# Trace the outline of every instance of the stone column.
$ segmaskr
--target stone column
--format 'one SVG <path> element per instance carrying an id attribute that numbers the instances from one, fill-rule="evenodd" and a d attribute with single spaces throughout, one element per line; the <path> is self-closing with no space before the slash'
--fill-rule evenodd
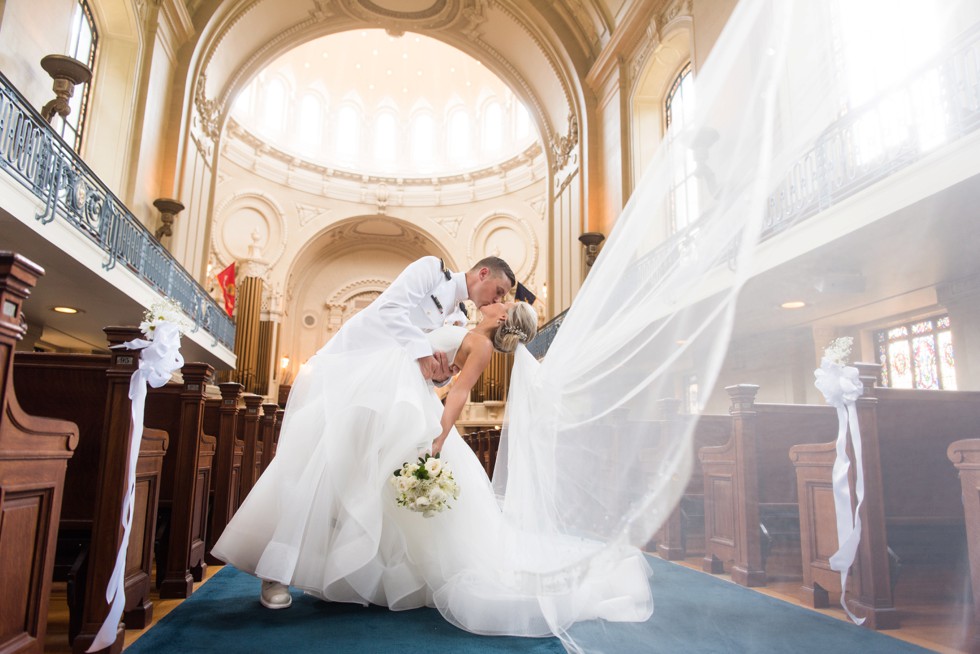
<path id="1" fill-rule="evenodd" d="M 258 376 L 259 371 L 261 314 L 264 285 L 263 277 L 267 269 L 267 264 L 257 257 L 240 261 L 238 267 L 239 277 L 237 281 L 238 291 L 236 302 L 236 330 L 235 351 L 237 362 L 234 381 L 241 383 L 247 392 L 264 394 L 264 390 L 254 390 L 261 386 Z"/>

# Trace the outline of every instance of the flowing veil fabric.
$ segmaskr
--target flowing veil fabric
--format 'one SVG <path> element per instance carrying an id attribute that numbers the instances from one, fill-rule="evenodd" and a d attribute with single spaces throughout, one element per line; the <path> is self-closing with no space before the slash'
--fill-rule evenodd
<path id="1" fill-rule="evenodd" d="M 780 350 L 798 325 L 767 325 L 752 318 L 766 302 L 811 288 L 827 276 L 850 271 L 862 254 L 847 241 L 850 234 L 874 229 L 873 220 L 895 209 L 885 200 L 866 205 L 857 219 L 838 208 L 863 200 L 857 182 L 883 160 L 900 159 L 890 172 L 913 176 L 916 164 L 945 142 L 936 130 L 955 113 L 934 80 L 980 16 L 980 4 L 965 2 L 929 2 L 741 0 L 696 78 L 693 111 L 667 135 L 637 186 L 540 365 L 524 348 L 517 353 L 494 486 L 501 499 L 513 553 L 527 553 L 515 582 L 534 593 L 569 651 L 628 652 L 635 624 L 569 624 L 548 607 L 569 590 L 587 584 L 626 548 L 645 546 L 682 496 L 695 458 L 691 439 L 698 417 L 718 384 L 724 362 Z M 672 196 L 685 163 L 693 162 L 698 201 L 696 213 L 685 216 L 672 211 Z M 542 558 L 532 544 L 571 535 L 594 545 Z M 778 271 L 785 261 L 806 255 L 805 274 L 787 278 Z M 685 400 L 683 409 L 667 420 L 657 402 L 665 397 Z M 823 211 L 830 228 L 809 230 L 806 220 Z M 756 343 L 754 351 L 730 351 L 735 341 Z M 864 291 L 890 293 L 885 281 Z M 920 219 L 922 234 L 935 227 Z M 936 189 L 957 180 L 936 180 Z"/>

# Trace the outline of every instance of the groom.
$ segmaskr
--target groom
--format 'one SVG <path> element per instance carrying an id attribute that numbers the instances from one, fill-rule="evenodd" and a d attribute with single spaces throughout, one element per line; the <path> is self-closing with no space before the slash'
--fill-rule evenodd
<path id="1" fill-rule="evenodd" d="M 378 298 L 348 321 L 324 348 L 337 353 L 388 347 L 394 341 L 417 361 L 424 378 L 441 385 L 451 377 L 451 365 L 444 352 L 433 352 L 425 333 L 442 326 L 451 316 L 455 319 L 461 302 L 468 299 L 479 308 L 502 301 L 515 285 L 515 276 L 509 265 L 499 257 L 485 257 L 465 273 L 449 271 L 440 258 L 428 256 L 417 260 L 407 267 Z M 261 605 L 271 609 L 287 608 L 292 603 L 287 585 L 263 580 L 261 594 Z"/>

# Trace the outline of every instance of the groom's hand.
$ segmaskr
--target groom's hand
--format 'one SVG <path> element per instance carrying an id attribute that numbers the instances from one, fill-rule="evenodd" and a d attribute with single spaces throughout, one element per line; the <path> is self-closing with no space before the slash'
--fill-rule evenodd
<path id="1" fill-rule="evenodd" d="M 435 352 L 430 356 L 418 359 L 420 369 L 424 378 L 428 380 L 432 380 L 436 382 L 443 382 L 451 376 L 451 372 L 445 352 Z"/>

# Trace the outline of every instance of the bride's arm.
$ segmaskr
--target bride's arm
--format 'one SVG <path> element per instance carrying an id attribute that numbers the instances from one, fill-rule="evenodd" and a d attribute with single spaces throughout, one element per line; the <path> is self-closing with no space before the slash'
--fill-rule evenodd
<path id="1" fill-rule="evenodd" d="M 441 422 L 441 432 L 432 445 L 432 455 L 440 453 L 444 442 L 460 414 L 469 396 L 471 390 L 490 361 L 492 350 L 492 346 L 488 339 L 468 336 L 462 345 L 469 349 L 462 369 L 453 384 L 445 400 Z"/>

